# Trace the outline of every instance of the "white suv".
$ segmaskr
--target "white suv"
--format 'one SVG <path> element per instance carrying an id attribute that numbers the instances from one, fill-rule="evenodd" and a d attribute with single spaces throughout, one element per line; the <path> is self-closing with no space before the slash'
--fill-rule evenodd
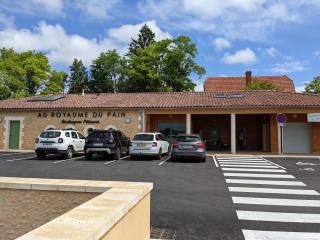
<path id="1" fill-rule="evenodd" d="M 84 152 L 85 137 L 81 133 L 74 129 L 47 129 L 40 134 L 36 139 L 35 151 L 37 155 L 38 159 L 45 159 L 47 154 L 62 154 L 66 160 L 72 158 L 74 153 Z"/>

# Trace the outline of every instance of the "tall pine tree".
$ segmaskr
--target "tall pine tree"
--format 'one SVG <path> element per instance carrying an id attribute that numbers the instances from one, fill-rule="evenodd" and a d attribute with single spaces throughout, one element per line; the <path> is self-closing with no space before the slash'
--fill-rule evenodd
<path id="1" fill-rule="evenodd" d="M 135 55 L 138 53 L 138 49 L 145 49 L 153 43 L 155 42 L 155 33 L 151 30 L 147 24 L 144 24 L 139 31 L 138 38 L 136 39 L 132 39 L 131 43 L 129 45 L 129 51 L 128 55 Z"/>
<path id="2" fill-rule="evenodd" d="M 69 88 L 69 93 L 80 93 L 83 91 L 87 91 L 88 89 L 88 74 L 86 68 L 83 63 L 82 60 L 74 59 L 74 60 L 71 66 L 70 67 Z"/>

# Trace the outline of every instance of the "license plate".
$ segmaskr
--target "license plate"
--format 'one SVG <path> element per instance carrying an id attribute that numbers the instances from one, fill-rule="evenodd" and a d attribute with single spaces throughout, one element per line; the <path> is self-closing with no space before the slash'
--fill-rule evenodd
<path id="1" fill-rule="evenodd" d="M 94 143 L 93 146 L 103 146 L 103 143 Z"/>
<path id="2" fill-rule="evenodd" d="M 44 146 L 48 146 L 53 144 L 52 143 L 43 143 Z"/>
<path id="3" fill-rule="evenodd" d="M 143 148 L 147 147 L 147 144 L 139 143 L 141 144 L 137 144 L 137 147 L 142 147 Z"/>
<path id="4" fill-rule="evenodd" d="M 185 145 L 181 147 L 184 149 L 192 149 L 193 147 L 194 146 Z"/>

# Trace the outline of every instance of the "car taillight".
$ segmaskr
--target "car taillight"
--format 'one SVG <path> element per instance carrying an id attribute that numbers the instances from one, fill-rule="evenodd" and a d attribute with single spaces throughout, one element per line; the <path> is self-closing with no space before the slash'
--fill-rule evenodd
<path id="1" fill-rule="evenodd" d="M 38 143 L 39 143 L 39 138 L 36 138 L 35 142 Z"/>
<path id="2" fill-rule="evenodd" d="M 157 142 L 153 142 L 152 145 L 152 147 L 157 147 Z"/>
<path id="3" fill-rule="evenodd" d="M 175 142 L 172 143 L 172 148 L 177 148 L 178 146 L 179 145 Z"/>
<path id="4" fill-rule="evenodd" d="M 63 143 L 63 138 L 59 138 L 58 141 L 58 143 Z"/>
<path id="5" fill-rule="evenodd" d="M 205 143 L 202 141 L 200 141 L 196 143 L 196 146 L 199 148 L 205 148 Z"/>

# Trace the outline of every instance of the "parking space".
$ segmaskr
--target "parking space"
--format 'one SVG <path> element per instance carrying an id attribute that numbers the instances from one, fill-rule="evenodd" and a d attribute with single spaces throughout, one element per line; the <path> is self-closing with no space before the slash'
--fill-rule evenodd
<path id="1" fill-rule="evenodd" d="M 189 240 L 222 239 L 250 240 L 267 239 L 320 239 L 319 229 L 320 219 L 320 186 L 319 182 L 320 160 L 307 158 L 274 158 L 266 159 L 255 156 L 207 156 L 206 162 L 188 159 L 174 160 L 165 155 L 159 160 L 152 157 L 142 157 L 131 159 L 127 156 L 123 156 L 119 161 L 104 156 L 96 157 L 89 161 L 85 160 L 84 155 L 77 155 L 68 160 L 64 160 L 61 156 L 49 155 L 46 160 L 37 160 L 34 153 L 10 153 L 0 152 L 0 176 L 79 179 L 154 182 L 154 189 L 152 196 L 151 222 L 153 228 L 161 231 L 168 230 L 179 239 Z"/>

